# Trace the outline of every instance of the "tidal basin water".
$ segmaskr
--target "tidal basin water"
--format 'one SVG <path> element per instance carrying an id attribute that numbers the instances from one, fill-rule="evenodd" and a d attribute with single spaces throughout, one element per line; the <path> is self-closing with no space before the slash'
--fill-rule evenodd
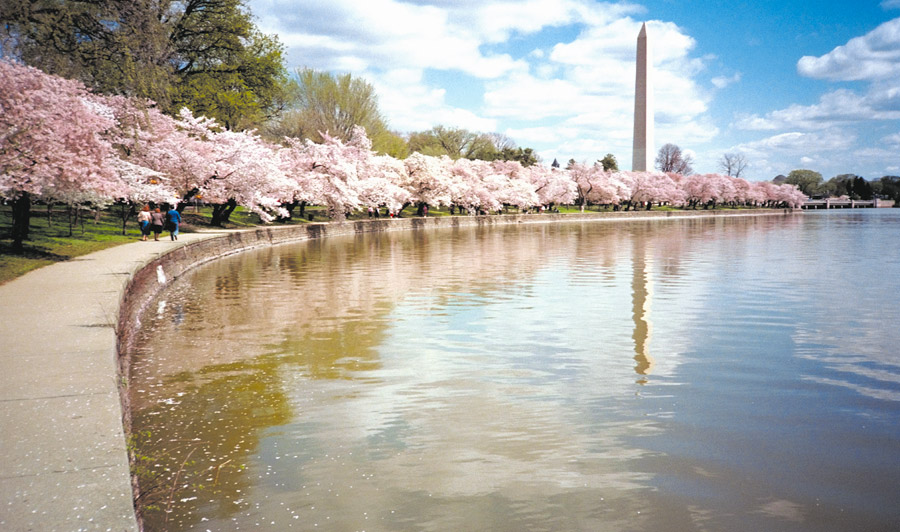
<path id="1" fill-rule="evenodd" d="M 734 218 L 549 224 L 360 235 L 243 253 L 209 264 L 180 279 L 150 305 L 134 357 L 130 388 L 146 530 L 509 531 L 891 531 L 900 527 L 900 210 L 882 209 Z"/>

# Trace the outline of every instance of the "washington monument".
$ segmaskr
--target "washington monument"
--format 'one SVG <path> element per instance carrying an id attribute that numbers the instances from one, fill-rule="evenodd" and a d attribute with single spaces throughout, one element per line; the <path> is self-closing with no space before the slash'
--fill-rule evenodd
<path id="1" fill-rule="evenodd" d="M 652 64 L 648 42 L 646 23 L 644 23 L 637 38 L 636 75 L 635 92 L 633 151 L 632 171 L 648 171 L 653 169 L 654 131 L 654 118 L 652 86 L 651 82 Z"/>

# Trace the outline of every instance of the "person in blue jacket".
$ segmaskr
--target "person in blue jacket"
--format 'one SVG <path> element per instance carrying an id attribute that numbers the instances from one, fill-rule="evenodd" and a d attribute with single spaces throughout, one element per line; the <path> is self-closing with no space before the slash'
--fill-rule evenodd
<path id="1" fill-rule="evenodd" d="M 167 221 L 167 228 L 170 232 L 171 240 L 176 240 L 179 232 L 179 227 L 181 220 L 181 215 L 173 205 L 168 211 L 166 215 Z"/>

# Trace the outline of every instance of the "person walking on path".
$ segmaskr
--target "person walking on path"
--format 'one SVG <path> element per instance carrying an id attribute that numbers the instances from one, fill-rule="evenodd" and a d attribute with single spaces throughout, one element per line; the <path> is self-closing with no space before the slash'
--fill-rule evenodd
<path id="1" fill-rule="evenodd" d="M 141 241 L 147 241 L 150 231 L 151 215 L 149 205 L 145 205 L 139 213 L 137 220 L 139 224 L 142 236 Z"/>
<path id="2" fill-rule="evenodd" d="M 159 236 L 163 229 L 165 218 L 163 214 L 158 207 L 151 213 L 151 229 L 154 234 L 154 240 L 157 241 L 159 240 Z"/>
<path id="3" fill-rule="evenodd" d="M 176 240 L 179 232 L 179 227 L 181 220 L 181 216 L 177 209 L 173 205 L 166 214 L 168 229 L 170 232 L 170 237 L 172 241 Z"/>

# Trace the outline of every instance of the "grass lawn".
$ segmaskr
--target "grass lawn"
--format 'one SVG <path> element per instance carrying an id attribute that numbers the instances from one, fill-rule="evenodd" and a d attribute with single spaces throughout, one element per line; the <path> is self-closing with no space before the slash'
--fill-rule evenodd
<path id="1" fill-rule="evenodd" d="M 101 211 L 100 221 L 96 222 L 92 212 L 83 211 L 84 216 L 71 221 L 64 207 L 60 206 L 48 212 L 47 206 L 36 205 L 32 212 L 29 240 L 24 243 L 24 252 L 20 254 L 13 253 L 10 232 L 12 223 L 11 206 L 0 204 L 0 284 L 43 266 L 139 239 L 139 231 L 134 221 L 130 224 L 126 235 L 122 235 L 121 222 L 113 211 Z"/>
<path id="2" fill-rule="evenodd" d="M 110 247 L 138 240 L 140 236 L 135 214 L 129 218 L 124 236 L 118 205 L 101 211 L 97 220 L 93 211 L 82 211 L 77 219 L 71 217 L 64 206 L 55 206 L 51 211 L 44 205 L 35 205 L 32 210 L 29 239 L 24 242 L 24 253 L 13 253 L 10 232 L 12 223 L 11 206 L 0 203 L 0 285 L 30 271 L 55 262 L 63 261 Z M 210 225 L 211 208 L 188 206 L 185 211 L 181 231 L 188 232 Z M 236 228 L 256 226 L 261 222 L 256 215 L 238 208 L 232 215 L 228 227 Z"/>

